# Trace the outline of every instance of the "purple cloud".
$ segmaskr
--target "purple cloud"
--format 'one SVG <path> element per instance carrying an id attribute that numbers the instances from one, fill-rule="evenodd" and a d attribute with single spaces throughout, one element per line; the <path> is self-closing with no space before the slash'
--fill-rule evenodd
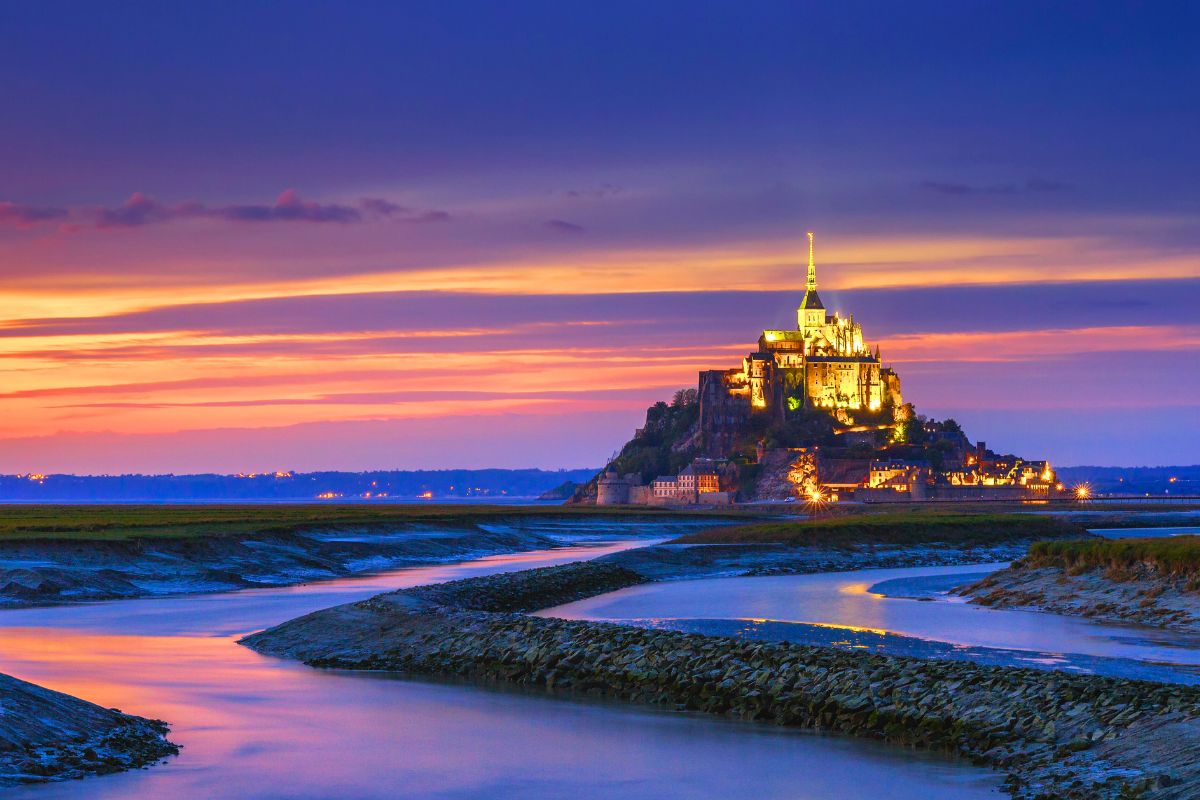
<path id="1" fill-rule="evenodd" d="M 97 228 L 136 227 L 169 220 L 180 215 L 179 210 L 170 208 L 139 192 L 135 192 L 122 205 L 112 209 L 101 209 L 95 223 Z"/>
<path id="2" fill-rule="evenodd" d="M 8 202 L 0 202 L 0 225 L 10 224 L 20 228 L 28 227 L 38 223 L 65 218 L 68 214 L 68 210 L 61 208 L 32 206 Z"/>
<path id="3" fill-rule="evenodd" d="M 552 219 L 545 222 L 544 226 L 555 231 L 571 235 L 577 235 L 585 232 L 585 228 L 577 224 L 558 219 Z"/>
<path id="4" fill-rule="evenodd" d="M 394 215 L 409 213 L 409 209 L 382 198 L 361 198 L 359 205 L 362 211 L 374 216 L 381 217 L 390 217 Z"/>
<path id="5" fill-rule="evenodd" d="M 336 204 L 323 204 L 302 200 L 295 189 L 288 189 L 281 193 L 273 205 L 238 205 L 212 209 L 204 215 L 236 221 L 253 222 L 279 221 L 331 222 L 344 224 L 362 221 L 363 213 L 360 208 Z"/>
<path id="6" fill-rule="evenodd" d="M 600 199 L 621 194 L 624 190 L 622 187 L 608 183 L 603 183 L 596 187 L 585 189 L 575 189 L 567 190 L 563 193 L 568 197 L 574 199 Z"/>
<path id="7" fill-rule="evenodd" d="M 335 223 L 344 224 L 391 219 L 412 222 L 439 222 L 451 219 L 447 212 L 438 210 L 414 210 L 381 198 L 363 198 L 354 204 L 321 203 L 302 199 L 296 189 L 286 189 L 270 204 L 242 204 L 211 206 L 195 201 L 187 201 L 172 205 L 165 204 L 141 192 L 135 192 L 122 204 L 113 208 L 66 208 L 38 207 L 0 201 L 0 225 L 9 224 L 21 229 L 52 220 L 70 221 L 72 230 L 88 227 L 101 229 L 132 228 L 184 219 L 202 218 L 244 223 L 285 222 Z"/>

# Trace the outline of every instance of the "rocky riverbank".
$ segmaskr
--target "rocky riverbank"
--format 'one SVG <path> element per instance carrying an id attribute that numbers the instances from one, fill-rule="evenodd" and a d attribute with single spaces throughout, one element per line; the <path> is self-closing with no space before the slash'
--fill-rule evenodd
<path id="1" fill-rule="evenodd" d="M 858 735 L 956 753 L 1006 771 L 1008 792 L 1015 798 L 1190 798 L 1200 791 L 1200 689 L 1062 673 L 854 653 L 828 648 L 632 628 L 617 625 L 530 617 L 519 614 L 646 580 L 645 576 L 616 564 L 586 563 L 399 591 L 311 614 L 243 639 L 243 643 L 263 653 L 302 660 L 314 666 L 462 676 L 484 681 L 505 681 L 560 692 L 594 695 L 687 710 Z"/>
<path id="2" fill-rule="evenodd" d="M 128 715 L 4 675 L 0 675 L 0 787 L 29 783 L 71 779 L 144 767 L 178 753 L 179 748 L 166 739 L 167 725 L 159 721 Z"/>
<path id="3" fill-rule="evenodd" d="M 188 536 L 184 537 L 151 536 L 110 539 L 37 538 L 0 540 L 0 609 L 17 607 L 288 585 L 391 569 L 560 546 L 568 542 L 630 534 L 670 536 L 714 523 L 706 519 L 560 518 L 543 515 L 535 518 L 500 518 L 477 524 L 400 524 L 391 526 Z"/>
<path id="4" fill-rule="evenodd" d="M 601 558 L 597 562 L 619 565 L 654 580 L 804 574 L 855 570 L 995 563 L 1012 561 L 1025 555 L 1032 540 L 1018 540 L 1001 544 L 978 546 L 931 543 L 924 545 L 863 545 L 851 548 L 809 547 L 780 544 L 666 544 L 634 549 Z"/>
<path id="5" fill-rule="evenodd" d="M 1175 629 L 1200 631 L 1200 591 L 1189 587 L 1191 578 L 1168 576 L 1148 564 L 1122 572 L 1118 581 L 1107 570 L 1098 568 L 1076 573 L 1054 566 L 1037 566 L 1019 560 L 1009 568 L 992 574 L 985 579 L 956 591 L 977 604 L 995 607 L 1019 608 L 1086 617 L 1098 620 L 1134 623 Z"/>

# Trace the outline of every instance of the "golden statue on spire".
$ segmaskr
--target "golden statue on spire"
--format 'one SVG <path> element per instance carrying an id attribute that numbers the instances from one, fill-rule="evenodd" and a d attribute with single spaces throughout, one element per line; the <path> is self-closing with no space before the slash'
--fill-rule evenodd
<path id="1" fill-rule="evenodd" d="M 807 283 L 806 287 L 808 291 L 816 291 L 816 273 L 814 251 L 814 233 L 810 231 L 807 235 L 809 243 L 809 255 L 808 262 Z"/>

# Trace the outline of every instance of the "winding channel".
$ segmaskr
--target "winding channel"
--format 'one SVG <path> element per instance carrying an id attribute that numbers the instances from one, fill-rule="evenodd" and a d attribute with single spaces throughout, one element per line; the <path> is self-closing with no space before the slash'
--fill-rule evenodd
<path id="1" fill-rule="evenodd" d="M 580 526 L 556 531 L 564 547 L 291 587 L 0 612 L 0 671 L 101 703 L 169 721 L 184 753 L 161 767 L 78 782 L 37 785 L 6 792 L 12 798 L 299 798 L 724 798 L 728 797 L 965 800 L 1002 797 L 996 774 L 944 758 L 865 741 L 627 706 L 375 674 L 322 671 L 257 655 L 235 642 L 242 635 L 306 613 L 406 586 L 591 558 L 656 542 L 653 529 Z M 956 658 L 1192 682 L 1200 681 L 1200 644 L 1187 635 L 1034 613 L 973 607 L 945 595 L 948 587 L 1002 565 L 973 565 L 790 576 L 677 581 L 642 585 L 539 613 L 807 642 L 936 658 Z"/>
<path id="2" fill-rule="evenodd" d="M 980 578 L 1005 564 L 865 570 L 824 574 L 691 580 L 646 584 L 538 612 L 542 616 L 608 621 L 650 627 L 837 646 L 899 655 L 970 660 L 982 663 L 1044 668 L 1191 684 L 1200 682 L 1200 635 L 1135 625 L 1102 624 L 1081 618 L 973 605 L 945 593 L 950 587 Z"/>
<path id="3" fill-rule="evenodd" d="M 1000 797 L 997 774 L 948 759 L 871 742 L 643 708 L 369 674 L 323 671 L 260 656 L 234 643 L 241 635 L 316 610 L 405 586 L 579 560 L 651 543 L 645 533 L 616 537 L 552 549 L 293 587 L 0 612 L 0 671 L 137 714 L 169 720 L 183 754 L 159 767 L 76 782 L 43 784 L 5 791 L 11 798 L 254 798 L 597 798 L 727 797 L 970 800 Z"/>

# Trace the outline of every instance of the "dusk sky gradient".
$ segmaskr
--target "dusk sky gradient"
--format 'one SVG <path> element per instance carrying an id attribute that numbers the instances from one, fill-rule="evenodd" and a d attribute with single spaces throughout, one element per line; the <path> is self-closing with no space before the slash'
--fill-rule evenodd
<path id="1" fill-rule="evenodd" d="M 764 327 L 791 326 L 804 283 L 805 230 L 816 231 L 820 290 L 827 307 L 852 313 L 902 377 L 905 398 L 933 417 L 953 416 L 992 448 L 1068 464 L 1138 465 L 1200 462 L 1200 5 L 1193 3 L 715 3 L 663 2 L 369 3 L 6 3 L 0 10 L 0 372 L 0 471 L 97 473 L 460 467 L 598 467 L 639 425 L 647 405 L 695 382 L 697 370 L 737 365 Z"/>

